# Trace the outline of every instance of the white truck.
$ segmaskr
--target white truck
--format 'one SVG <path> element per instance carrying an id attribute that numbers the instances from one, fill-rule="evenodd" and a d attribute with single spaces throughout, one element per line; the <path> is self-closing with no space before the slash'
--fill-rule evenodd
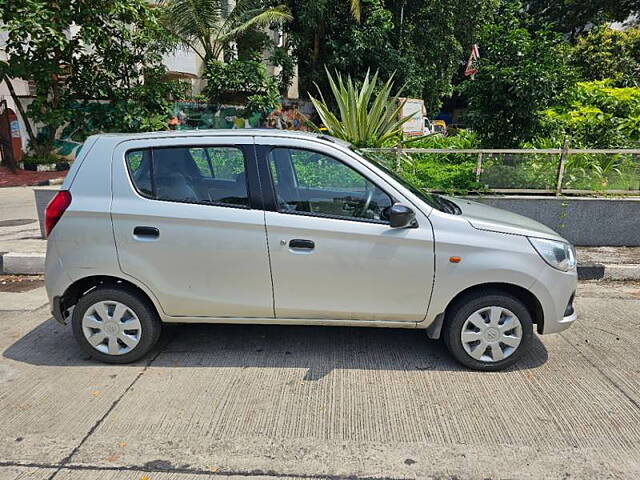
<path id="1" fill-rule="evenodd" d="M 427 117 L 423 99 L 398 98 L 398 102 L 404 102 L 403 107 L 399 113 L 400 119 L 410 115 L 411 117 L 403 126 L 403 132 L 405 137 L 411 137 L 427 135 L 434 132 L 433 125 Z"/>

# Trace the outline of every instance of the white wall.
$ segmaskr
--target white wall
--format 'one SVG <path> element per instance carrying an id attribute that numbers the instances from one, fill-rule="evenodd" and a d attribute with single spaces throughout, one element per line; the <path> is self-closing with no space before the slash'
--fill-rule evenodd
<path id="1" fill-rule="evenodd" d="M 163 61 L 164 64 L 170 72 L 190 75 L 199 76 L 202 68 L 202 61 L 199 56 L 190 50 L 179 49 L 172 53 L 164 56 Z"/>

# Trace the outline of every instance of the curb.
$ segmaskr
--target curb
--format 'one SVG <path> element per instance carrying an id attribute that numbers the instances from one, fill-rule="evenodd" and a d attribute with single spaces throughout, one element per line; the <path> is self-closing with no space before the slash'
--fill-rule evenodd
<path id="1" fill-rule="evenodd" d="M 611 265 L 606 267 L 605 274 L 605 278 L 612 280 L 640 280 L 640 265 L 626 265 L 622 264 L 620 265 Z"/>
<path id="2" fill-rule="evenodd" d="M 606 267 L 602 264 L 585 264 L 577 266 L 578 278 L 580 280 L 594 280 L 603 279 L 606 271 Z"/>
<path id="3" fill-rule="evenodd" d="M 19 253 L 9 252 L 1 255 L 0 264 L 0 273 L 15 275 L 38 275 L 44 273 L 45 259 L 45 255 L 40 253 Z"/>
<path id="4" fill-rule="evenodd" d="M 40 181 L 34 186 L 42 186 L 61 185 L 64 181 L 64 177 L 60 178 L 58 178 Z"/>
<path id="5" fill-rule="evenodd" d="M 582 264 L 577 266 L 578 276 L 579 280 L 636 280 L 640 281 L 640 264 L 612 264 L 608 265 L 595 263 L 593 264 Z M 25 275 L 39 275 L 44 273 L 45 258 L 45 254 L 37 253 L 28 253 L 0 252 L 0 274 Z"/>
<path id="6" fill-rule="evenodd" d="M 640 264 L 611 264 L 607 265 L 603 264 L 582 264 L 577 267 L 579 280 L 623 280 L 627 281 L 632 280 L 640 280 Z"/>

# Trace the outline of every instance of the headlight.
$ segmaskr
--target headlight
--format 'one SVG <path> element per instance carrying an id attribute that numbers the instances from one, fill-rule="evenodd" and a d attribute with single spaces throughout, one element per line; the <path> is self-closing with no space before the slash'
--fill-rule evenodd
<path id="1" fill-rule="evenodd" d="M 575 250 L 573 246 L 565 242 L 529 237 L 529 241 L 544 261 L 554 268 L 565 272 L 574 269 L 576 266 L 576 259 Z"/>

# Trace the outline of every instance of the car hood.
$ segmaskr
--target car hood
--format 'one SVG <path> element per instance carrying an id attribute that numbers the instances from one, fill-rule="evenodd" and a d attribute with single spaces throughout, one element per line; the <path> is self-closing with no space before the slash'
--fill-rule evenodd
<path id="1" fill-rule="evenodd" d="M 452 201 L 460 208 L 462 216 L 475 228 L 481 230 L 520 235 L 545 238 L 567 241 L 553 230 L 545 225 L 539 222 L 529 218 L 515 213 L 469 200 L 460 198 L 448 198 Z"/>

